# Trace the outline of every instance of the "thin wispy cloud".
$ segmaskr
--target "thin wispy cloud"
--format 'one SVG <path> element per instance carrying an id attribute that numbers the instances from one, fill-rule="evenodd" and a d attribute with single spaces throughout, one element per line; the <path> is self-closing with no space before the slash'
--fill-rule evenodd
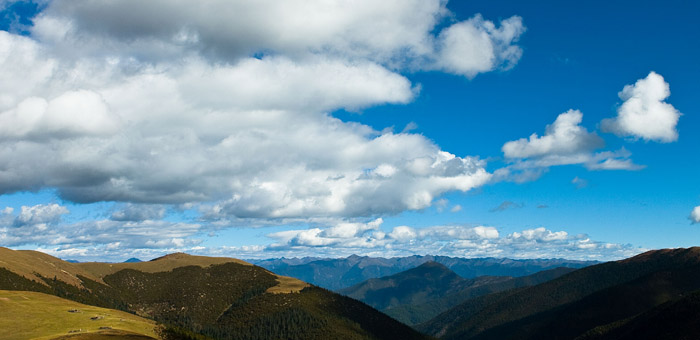
<path id="1" fill-rule="evenodd" d="M 516 209 L 524 207 L 524 203 L 518 203 L 510 201 L 505 201 L 500 204 L 500 205 L 489 210 L 491 212 L 500 212 L 511 209 Z"/>

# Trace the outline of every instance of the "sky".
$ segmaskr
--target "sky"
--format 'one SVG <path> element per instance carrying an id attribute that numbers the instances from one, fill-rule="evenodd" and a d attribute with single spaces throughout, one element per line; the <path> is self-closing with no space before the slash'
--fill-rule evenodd
<path id="1" fill-rule="evenodd" d="M 354 1 L 230 1 L 114 0 L 0 1 L 0 246 L 43 251 L 65 259 L 119 261 L 134 257 L 148 259 L 173 252 L 246 258 L 434 255 L 469 257 L 551 258 L 610 260 L 625 258 L 650 249 L 695 246 L 700 238 L 700 142 L 697 94 L 700 75 L 700 23 L 694 18 L 700 7 L 695 1 L 459 1 L 420 0 Z"/>

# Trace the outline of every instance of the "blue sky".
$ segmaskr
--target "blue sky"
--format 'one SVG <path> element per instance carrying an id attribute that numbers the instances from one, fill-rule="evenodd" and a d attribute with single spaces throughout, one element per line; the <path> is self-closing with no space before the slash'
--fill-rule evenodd
<path id="1" fill-rule="evenodd" d="M 693 16 L 700 8 L 694 1 L 640 2 L 477 1 L 448 3 L 433 1 L 359 2 L 348 8 L 341 3 L 253 2 L 212 1 L 204 5 L 175 4 L 167 1 L 94 3 L 82 1 L 0 2 L 0 123 L 0 246 L 42 250 L 64 258 L 111 260 L 153 257 L 173 251 L 245 257 L 441 254 L 454 256 L 545 257 L 615 260 L 647 249 L 694 246 L 700 236 L 700 180 L 698 103 L 693 100 L 700 74 L 700 26 Z"/>

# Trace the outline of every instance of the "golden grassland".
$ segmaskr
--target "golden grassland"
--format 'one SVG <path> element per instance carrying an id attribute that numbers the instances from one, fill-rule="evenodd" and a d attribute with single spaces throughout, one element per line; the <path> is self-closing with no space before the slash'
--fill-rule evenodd
<path id="1" fill-rule="evenodd" d="M 75 264 L 67 262 L 47 254 L 36 251 L 26 250 L 12 250 L 4 247 L 0 247 L 0 266 L 28 279 L 38 282 L 45 285 L 43 281 L 37 278 L 36 273 L 46 278 L 53 278 L 55 277 L 59 280 L 75 286 L 81 286 L 81 281 L 76 275 L 80 275 L 101 283 L 103 281 L 99 278 L 83 269 Z"/>
<path id="2" fill-rule="evenodd" d="M 82 340 L 107 338 L 116 339 L 115 334 L 124 339 L 142 339 L 157 338 L 154 329 L 156 325 L 154 321 L 142 318 L 125 312 L 86 305 L 45 294 L 25 291 L 14 291 L 0 290 L 0 340 L 8 340 L 33 339 L 42 340 L 65 339 L 78 339 Z"/>
<path id="3" fill-rule="evenodd" d="M 276 275 L 276 279 L 278 283 L 276 286 L 271 287 L 266 290 L 267 293 L 279 294 L 286 293 L 295 293 L 300 291 L 304 288 L 309 286 L 309 284 L 303 281 L 291 277 Z"/>

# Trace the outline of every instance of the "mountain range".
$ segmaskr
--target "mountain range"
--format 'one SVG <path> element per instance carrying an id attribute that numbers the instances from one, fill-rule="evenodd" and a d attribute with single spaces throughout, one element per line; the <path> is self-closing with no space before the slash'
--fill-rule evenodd
<path id="1" fill-rule="evenodd" d="M 444 265 L 430 261 L 412 269 L 389 276 L 376 279 L 371 279 L 351 287 L 340 290 L 338 292 L 364 302 L 398 320 L 409 325 L 415 325 L 429 320 L 463 301 L 489 294 L 506 290 L 534 285 L 545 282 L 571 272 L 576 269 L 562 267 L 543 271 L 527 276 L 517 278 L 504 276 L 481 276 L 471 279 L 462 278 Z"/>
<path id="2" fill-rule="evenodd" d="M 333 290 L 337 290 L 349 287 L 369 279 L 392 275 L 418 266 L 427 262 L 434 262 L 442 264 L 463 278 L 473 278 L 481 276 L 504 276 L 517 277 L 530 275 L 540 271 L 562 267 L 573 268 L 582 268 L 600 262 L 592 261 L 582 261 L 559 259 L 518 259 L 496 258 L 462 258 L 432 255 L 385 258 L 352 255 L 346 258 L 317 258 L 311 257 L 286 259 L 248 260 L 249 262 L 267 269 L 277 274 L 294 277 L 318 286 Z"/>

